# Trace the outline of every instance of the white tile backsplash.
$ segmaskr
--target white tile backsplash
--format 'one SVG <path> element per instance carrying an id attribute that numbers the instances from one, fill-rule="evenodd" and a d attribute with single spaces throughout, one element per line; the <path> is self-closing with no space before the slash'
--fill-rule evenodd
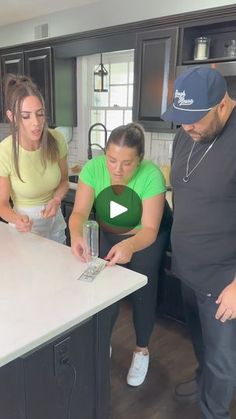
<path id="1" fill-rule="evenodd" d="M 84 139 L 80 137 L 80 133 L 78 127 L 74 127 L 73 130 L 73 135 L 72 140 L 68 145 L 68 163 L 69 167 L 74 167 L 72 166 L 79 164 L 77 163 L 83 162 L 87 160 L 87 138 Z"/>
<path id="2" fill-rule="evenodd" d="M 173 140 L 175 134 L 169 133 L 160 133 L 156 132 L 158 133 L 151 133 L 151 148 L 150 157 L 156 164 L 161 165 L 169 165 L 171 156 Z"/>
<path id="3" fill-rule="evenodd" d="M 145 132 L 145 158 L 150 158 L 152 153 L 152 134 L 148 132 Z"/>
<path id="4" fill-rule="evenodd" d="M 173 142 L 174 134 L 164 133 L 155 133 L 145 132 L 145 158 L 150 159 L 154 161 L 159 165 L 166 165 L 170 164 L 171 151 Z M 79 161 L 83 161 L 87 160 L 87 139 L 83 140 L 79 138 L 77 128 L 73 128 L 73 140 L 69 144 L 69 150 L 68 161 L 70 167 L 74 165 L 78 164 Z"/>

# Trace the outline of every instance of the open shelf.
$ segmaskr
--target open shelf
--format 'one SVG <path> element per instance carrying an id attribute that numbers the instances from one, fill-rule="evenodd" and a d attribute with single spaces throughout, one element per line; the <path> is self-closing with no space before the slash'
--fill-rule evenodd
<path id="1" fill-rule="evenodd" d="M 201 63 L 227 61 L 231 61 L 236 60 L 236 57 L 228 56 L 227 53 L 227 46 L 229 46 L 231 40 L 236 40 L 236 20 L 232 21 L 229 21 L 217 23 L 200 25 L 192 27 L 188 27 L 184 28 L 183 33 L 183 44 L 181 62 L 183 64 L 194 64 Z M 194 54 L 195 39 L 199 37 L 208 37 L 210 40 L 210 48 L 209 59 L 205 60 L 193 60 Z"/>
<path id="2" fill-rule="evenodd" d="M 189 60 L 183 61 L 183 65 L 190 65 L 194 64 L 195 65 L 204 63 L 208 64 L 206 63 L 224 62 L 229 62 L 236 61 L 236 57 L 230 57 L 222 56 L 224 57 L 207 58 L 209 59 L 201 60 Z"/>

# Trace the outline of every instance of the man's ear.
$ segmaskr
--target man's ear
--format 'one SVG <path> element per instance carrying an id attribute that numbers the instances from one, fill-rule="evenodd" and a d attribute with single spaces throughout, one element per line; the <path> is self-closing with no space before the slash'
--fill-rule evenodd
<path id="1" fill-rule="evenodd" d="M 224 97 L 221 101 L 218 106 L 221 108 L 219 109 L 222 109 L 226 106 L 227 102 L 226 98 Z"/>
<path id="2" fill-rule="evenodd" d="M 9 110 L 7 110 L 6 113 L 6 115 L 10 122 L 14 121 L 13 120 L 13 116 L 11 111 Z"/>

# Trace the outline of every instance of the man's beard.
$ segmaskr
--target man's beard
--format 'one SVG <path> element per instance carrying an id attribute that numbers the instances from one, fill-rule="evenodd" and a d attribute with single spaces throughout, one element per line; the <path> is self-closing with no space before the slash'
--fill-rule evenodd
<path id="1" fill-rule="evenodd" d="M 211 143 L 213 142 L 215 138 L 219 136 L 223 129 L 224 125 L 220 120 L 217 114 L 214 121 L 214 129 L 210 131 L 210 130 L 202 135 L 201 138 L 198 139 L 197 142 L 204 143 L 204 144 Z"/>

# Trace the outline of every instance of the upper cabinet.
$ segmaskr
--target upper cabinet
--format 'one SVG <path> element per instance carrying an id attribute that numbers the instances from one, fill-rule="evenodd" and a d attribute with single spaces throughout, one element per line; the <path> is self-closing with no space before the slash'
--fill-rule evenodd
<path id="1" fill-rule="evenodd" d="M 23 52 L 16 52 L 18 53 L 6 54 L 1 56 L 2 71 L 2 75 L 9 74 L 7 73 L 16 74 L 23 74 L 24 72 L 24 56 Z"/>
<path id="2" fill-rule="evenodd" d="M 0 122 L 3 121 L 3 99 L 1 87 L 0 89 Z M 1 73 L 1 60 L 0 62 L 0 75 Z"/>
<path id="3" fill-rule="evenodd" d="M 187 26 L 183 28 L 180 38 L 179 59 L 179 63 L 180 65 L 201 63 L 202 61 L 211 63 L 212 62 L 222 62 L 236 60 L 236 20 L 231 21 L 227 20 L 227 21 L 216 22 Z M 198 44 L 197 53 L 194 54 L 196 44 Z M 207 51 L 206 41 L 208 46 L 208 51 Z"/>
<path id="4" fill-rule="evenodd" d="M 32 78 L 36 83 L 45 101 L 45 105 L 47 114 L 48 121 L 55 122 L 56 124 L 56 120 L 57 114 L 54 115 L 53 96 L 53 84 L 52 61 L 52 51 L 50 47 L 46 48 L 26 51 L 24 53 L 24 66 L 25 68 L 24 73 Z"/>
<path id="5" fill-rule="evenodd" d="M 12 53 L 1 55 L 1 74 L 3 79 L 7 73 L 29 75 L 37 85 L 44 98 L 48 122 L 49 126 L 76 126 L 76 63 L 75 58 L 68 58 L 66 59 L 54 57 L 53 48 L 49 47 L 44 48 L 28 50 Z"/>
<path id="6" fill-rule="evenodd" d="M 1 48 L 0 53 L 0 70 L 2 78 L 7 73 L 29 74 L 40 88 L 45 99 L 49 122 L 50 126 L 76 126 L 76 93 L 76 57 L 84 56 L 128 49 L 135 49 L 133 109 L 133 120 L 139 122 L 146 130 L 159 132 L 169 131 L 176 128 L 172 123 L 163 121 L 161 116 L 172 102 L 172 92 L 174 80 L 177 74 L 189 65 L 206 65 L 227 64 L 227 75 L 235 80 L 236 48 L 236 4 L 150 19 L 139 22 L 130 23 L 63 36 L 13 47 Z M 209 44 L 209 54 L 205 54 L 204 40 L 200 46 L 198 57 L 194 57 L 195 42 L 197 38 L 205 38 Z M 229 61 L 232 61 L 232 71 L 229 67 Z M 80 88 L 77 93 L 81 95 Z"/>
<path id="7" fill-rule="evenodd" d="M 161 115 L 167 108 L 171 104 L 173 83 L 174 83 L 177 52 L 178 28 L 170 28 L 144 32 L 137 35 L 137 40 L 135 52 L 134 79 L 133 120 L 140 122 L 145 129 L 149 131 L 158 131 L 171 129 L 171 123 L 165 122 L 161 119 Z"/>
<path id="8" fill-rule="evenodd" d="M 23 74 L 24 70 L 24 59 L 23 52 L 19 52 L 19 53 L 8 54 L 4 55 L 1 56 L 0 69 L 1 79 L 3 80 L 5 75 L 9 73 L 16 74 Z M 0 121 L 1 123 L 4 119 L 4 100 L 3 91 L 4 90 L 0 89 L 0 103 L 1 107 L 0 112 Z"/>

